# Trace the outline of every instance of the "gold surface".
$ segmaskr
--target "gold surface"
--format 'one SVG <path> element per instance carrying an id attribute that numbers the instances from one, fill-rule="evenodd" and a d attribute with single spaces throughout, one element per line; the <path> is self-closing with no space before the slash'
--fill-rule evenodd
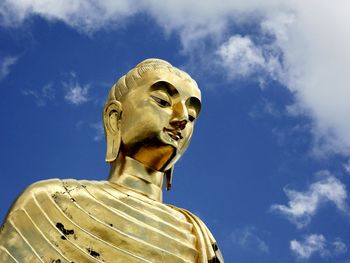
<path id="1" fill-rule="evenodd" d="M 26 189 L 16 201 L 10 210 L 1 229 L 0 238 L 0 262 L 168 262 L 224 262 L 211 233 L 200 219 L 186 210 L 163 204 L 162 199 L 163 178 L 166 177 L 166 188 L 170 190 L 174 165 L 187 148 L 192 135 L 195 121 L 199 114 L 201 105 L 201 95 L 196 83 L 188 74 L 159 59 L 148 59 L 139 64 L 120 79 L 111 89 L 103 113 L 104 124 L 107 143 L 106 161 L 111 165 L 109 181 L 85 181 L 53 179 L 36 183 Z"/>

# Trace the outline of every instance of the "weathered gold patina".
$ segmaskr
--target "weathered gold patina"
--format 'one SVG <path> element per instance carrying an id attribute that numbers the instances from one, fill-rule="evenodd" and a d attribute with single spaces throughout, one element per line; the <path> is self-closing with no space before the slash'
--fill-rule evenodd
<path id="1" fill-rule="evenodd" d="M 106 161 L 112 164 L 108 181 L 63 180 L 55 179 L 38 182 L 30 186 L 16 201 L 9 212 L 1 229 L 0 238 L 0 262 L 136 262 L 201 262 L 224 262 L 214 239 L 210 232 L 200 219 L 186 210 L 162 203 L 162 190 L 164 174 L 166 178 L 166 188 L 170 190 L 173 167 L 186 149 L 191 138 L 195 121 L 199 114 L 201 105 L 201 95 L 196 83 L 188 74 L 159 59 L 149 59 L 142 62 L 120 79 L 111 89 L 103 113 L 107 146 Z"/>

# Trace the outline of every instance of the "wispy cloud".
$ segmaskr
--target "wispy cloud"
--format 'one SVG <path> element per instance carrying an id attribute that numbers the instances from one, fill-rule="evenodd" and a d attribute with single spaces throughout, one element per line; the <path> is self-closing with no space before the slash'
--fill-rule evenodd
<path id="1" fill-rule="evenodd" d="M 290 243 L 290 248 L 297 256 L 298 257 L 302 259 L 306 259 L 310 258 L 313 254 L 318 253 L 322 256 L 325 256 L 326 252 L 326 240 L 324 236 L 322 235 L 311 234 L 313 235 L 306 236 L 303 241 L 291 240 Z"/>
<path id="2" fill-rule="evenodd" d="M 283 116 L 284 114 L 284 112 L 278 108 L 278 106 L 273 102 L 265 98 L 263 98 L 260 103 L 255 104 L 252 108 L 248 113 L 249 117 L 256 119 L 262 118 L 268 116 L 274 117 L 275 118 L 279 118 Z"/>
<path id="3" fill-rule="evenodd" d="M 261 253 L 269 253 L 269 247 L 267 243 L 260 237 L 256 228 L 251 226 L 247 226 L 247 227 L 236 229 L 236 230 L 232 232 L 231 237 L 232 242 L 236 245 L 237 245 L 241 248 L 251 251 L 257 251 Z"/>
<path id="4" fill-rule="evenodd" d="M 335 255 L 346 253 L 348 249 L 345 243 L 339 238 L 337 238 L 333 243 L 332 241 L 333 250 L 333 254 L 337 254 Z"/>
<path id="5" fill-rule="evenodd" d="M 343 166 L 346 172 L 350 174 L 350 159 L 344 164 L 343 165 Z"/>
<path id="6" fill-rule="evenodd" d="M 14 64 L 15 64 L 18 59 L 17 57 L 9 56 L 5 56 L 0 62 L 0 81 L 6 77 L 10 72 L 10 67 Z"/>
<path id="7" fill-rule="evenodd" d="M 315 182 L 310 185 L 308 190 L 301 192 L 285 188 L 284 190 L 289 200 L 288 205 L 275 204 L 271 206 L 271 209 L 287 217 L 291 222 L 295 223 L 298 228 L 302 228 L 310 223 L 312 216 L 314 216 L 321 205 L 325 203 L 333 203 L 338 210 L 348 213 L 348 209 L 346 201 L 347 195 L 346 187 L 343 183 L 326 171 L 323 172 L 325 178 Z"/>
<path id="8" fill-rule="evenodd" d="M 82 85 L 77 81 L 75 73 L 71 73 L 71 77 L 72 77 L 69 81 L 63 82 L 62 83 L 65 89 L 66 89 L 66 93 L 64 97 L 66 101 L 72 104 L 76 105 L 80 105 L 88 101 L 89 99 L 88 95 L 90 87 L 90 84 Z"/>
<path id="9" fill-rule="evenodd" d="M 104 137 L 104 130 L 103 123 L 101 122 L 98 122 L 90 124 L 90 127 L 95 130 L 95 135 L 93 139 L 93 140 L 97 142 L 102 140 Z"/>
<path id="10" fill-rule="evenodd" d="M 302 241 L 294 240 L 290 240 L 290 247 L 291 251 L 295 254 L 298 259 L 306 260 L 315 254 L 317 254 L 321 257 L 331 257 L 342 254 L 346 253 L 347 247 L 345 243 L 341 241 L 338 237 L 335 241 L 331 242 L 327 241 L 325 237 L 321 234 L 311 234 L 304 237 Z"/>
<path id="11" fill-rule="evenodd" d="M 21 90 L 22 95 L 28 96 L 32 96 L 35 100 L 35 102 L 38 107 L 42 107 L 46 105 L 48 101 L 53 100 L 55 97 L 55 93 L 53 87 L 52 89 L 53 84 L 52 83 L 48 83 L 40 89 L 39 90 L 35 90 L 29 89 Z"/>
<path id="12" fill-rule="evenodd" d="M 78 129 L 82 129 L 86 131 L 88 129 L 93 131 L 93 135 L 92 137 L 93 141 L 97 142 L 101 141 L 104 137 L 104 129 L 103 124 L 101 121 L 95 122 L 90 122 L 81 120 L 76 123 L 76 126 Z"/>

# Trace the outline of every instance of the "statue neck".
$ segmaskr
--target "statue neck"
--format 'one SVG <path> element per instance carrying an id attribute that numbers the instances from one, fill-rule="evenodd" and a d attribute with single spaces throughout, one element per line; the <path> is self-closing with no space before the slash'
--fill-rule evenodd
<path id="1" fill-rule="evenodd" d="M 109 182 L 117 184 L 123 187 L 128 189 L 131 193 L 135 192 L 135 193 L 144 195 L 153 200 L 157 201 L 162 202 L 162 188 L 163 184 L 164 172 L 157 171 L 150 168 L 132 158 L 119 154 L 117 160 L 112 163 L 109 176 Z"/>

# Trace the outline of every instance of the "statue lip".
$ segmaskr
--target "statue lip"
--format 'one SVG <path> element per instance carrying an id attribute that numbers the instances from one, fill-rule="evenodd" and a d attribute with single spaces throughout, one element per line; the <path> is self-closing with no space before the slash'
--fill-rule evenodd
<path id="1" fill-rule="evenodd" d="M 182 137 L 181 132 L 175 129 L 164 128 L 163 130 L 174 140 L 177 141 L 183 138 L 183 135 Z"/>

